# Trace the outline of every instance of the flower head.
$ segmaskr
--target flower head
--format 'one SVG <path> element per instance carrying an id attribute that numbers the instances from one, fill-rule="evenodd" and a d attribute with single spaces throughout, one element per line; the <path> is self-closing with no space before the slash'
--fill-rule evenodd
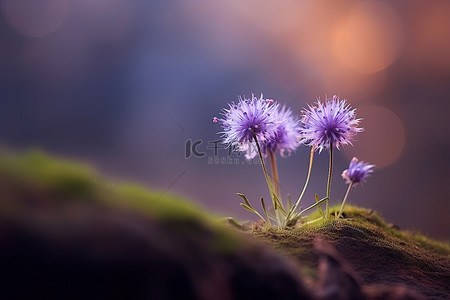
<path id="1" fill-rule="evenodd" d="M 359 132 L 363 131 L 363 128 L 357 128 L 361 119 L 355 119 L 355 110 L 343 100 L 339 100 L 338 96 L 333 96 L 332 98 L 326 99 L 323 104 L 319 99 L 316 106 L 308 106 L 308 109 L 302 112 L 302 117 L 301 124 L 303 128 L 302 131 L 302 138 L 305 143 L 314 147 L 320 151 L 331 146 L 339 149 L 340 145 L 350 144 L 354 136 Z"/>
<path id="2" fill-rule="evenodd" d="M 289 156 L 291 152 L 296 150 L 301 143 L 300 134 L 301 126 L 300 128 L 299 120 L 292 115 L 291 109 L 284 107 L 277 109 L 275 117 L 278 121 L 278 124 L 274 136 L 266 141 L 262 146 L 262 150 L 265 155 L 269 151 L 274 152 L 280 152 L 280 156 Z"/>
<path id="3" fill-rule="evenodd" d="M 357 184 L 365 180 L 369 175 L 369 174 L 373 172 L 372 168 L 376 166 L 360 161 L 355 157 L 354 156 L 349 165 L 349 168 L 343 171 L 342 175 L 343 179 L 345 179 L 347 184 Z"/>
<path id="4" fill-rule="evenodd" d="M 278 121 L 275 117 L 278 104 L 265 100 L 262 94 L 259 99 L 252 95 L 251 99 L 239 98 L 238 104 L 233 102 L 229 104 L 229 108 L 223 110 L 224 117 L 218 120 L 222 123 L 224 129 L 223 134 L 224 143 L 227 143 L 233 145 L 239 145 L 241 152 L 244 147 L 250 147 L 252 142 L 257 139 L 260 144 L 273 137 L 275 133 Z"/>
<path id="5" fill-rule="evenodd" d="M 285 157 L 290 155 L 294 151 L 296 150 L 301 143 L 300 132 L 301 128 L 298 120 L 292 115 L 292 111 L 284 106 L 281 108 L 278 106 L 273 115 L 275 120 L 276 130 L 272 136 L 260 144 L 262 153 L 264 156 L 268 155 L 269 151 L 273 153 L 279 152 L 281 156 Z M 238 149 L 241 151 L 246 152 L 245 156 L 248 160 L 254 158 L 257 154 L 257 149 L 255 145 L 247 143 L 238 145 Z M 270 99 L 268 101 L 274 101 Z"/>

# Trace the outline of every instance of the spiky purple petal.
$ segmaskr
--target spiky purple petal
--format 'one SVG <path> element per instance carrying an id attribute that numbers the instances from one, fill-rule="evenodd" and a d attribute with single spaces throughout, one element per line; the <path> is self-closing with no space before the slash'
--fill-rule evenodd
<path id="1" fill-rule="evenodd" d="M 301 143 L 300 132 L 301 128 L 298 119 L 293 116 L 291 109 L 287 108 L 284 106 L 276 111 L 276 117 L 279 121 L 276 130 L 275 134 L 272 138 L 267 140 L 262 146 L 262 150 L 265 155 L 270 151 L 274 153 L 279 152 L 282 157 L 289 156 L 292 152 L 296 150 Z"/>
<path id="2" fill-rule="evenodd" d="M 277 126 L 274 135 L 260 144 L 262 153 L 265 157 L 270 151 L 273 153 L 279 152 L 282 157 L 289 156 L 292 152 L 296 150 L 301 143 L 300 133 L 301 127 L 298 119 L 293 116 L 291 110 L 284 105 L 282 108 L 278 107 L 274 115 Z M 245 156 L 248 160 L 257 156 L 257 149 L 255 144 L 240 144 L 237 148 L 241 151 L 246 152 Z"/>
<path id="3" fill-rule="evenodd" d="M 259 99 L 252 95 L 251 99 L 239 98 L 238 104 L 233 102 L 229 104 L 229 108 L 223 110 L 224 117 L 218 120 L 222 123 L 224 131 L 222 132 L 224 144 L 225 143 L 238 146 L 239 151 L 246 151 L 246 149 L 250 149 L 256 137 L 260 145 L 264 143 L 275 135 L 278 122 L 276 118 L 276 112 L 278 108 L 278 104 L 271 101 L 266 101 L 261 93 L 261 96 Z"/>
<path id="4" fill-rule="evenodd" d="M 333 98 L 326 99 L 324 103 L 318 100 L 316 106 L 308 106 L 308 109 L 302 112 L 302 118 L 301 122 L 302 130 L 302 138 L 305 144 L 313 146 L 321 151 L 330 147 L 330 145 L 339 149 L 340 145 L 350 144 L 354 136 L 364 129 L 358 127 L 360 120 L 355 118 L 355 110 L 347 103 L 345 99 L 341 100 L 336 96 L 331 97 Z"/>
<path id="5" fill-rule="evenodd" d="M 345 179 L 347 184 L 351 184 L 351 183 L 355 185 L 359 183 L 364 181 L 369 175 L 369 174 L 373 172 L 372 168 L 376 166 L 360 161 L 355 157 L 354 156 L 349 165 L 349 168 L 343 171 L 342 175 L 343 179 Z"/>

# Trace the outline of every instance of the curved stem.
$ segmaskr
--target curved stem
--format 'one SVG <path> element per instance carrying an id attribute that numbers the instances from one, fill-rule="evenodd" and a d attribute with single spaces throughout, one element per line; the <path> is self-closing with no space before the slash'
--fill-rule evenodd
<path id="1" fill-rule="evenodd" d="M 326 198 L 324 198 L 319 201 L 313 204 L 306 208 L 301 211 L 300 212 L 299 214 L 301 215 L 302 214 L 308 210 L 309 210 L 317 206 L 318 205 L 319 205 L 323 202 L 329 200 Z"/>
<path id="2" fill-rule="evenodd" d="M 302 191 L 298 199 L 294 205 L 289 212 L 289 216 L 295 211 L 303 197 L 309 183 L 311 173 L 313 162 L 314 154 L 315 150 L 314 145 L 311 149 L 310 155 L 309 166 L 307 175 L 305 183 Z"/>
<path id="3" fill-rule="evenodd" d="M 350 183 L 347 190 L 342 203 L 341 207 L 337 216 L 336 219 L 339 219 L 342 214 L 343 209 L 345 205 L 347 199 L 350 191 L 353 185 L 353 183 Z"/>
<path id="4" fill-rule="evenodd" d="M 306 222 L 306 225 L 315 223 L 323 219 L 323 217 L 320 217 L 320 218 L 310 221 Z"/>
<path id="5" fill-rule="evenodd" d="M 280 193 L 279 184 L 279 180 L 277 166 L 276 158 L 276 154 L 269 150 L 270 162 L 271 160 L 271 166 L 273 178 L 275 189 L 276 194 L 279 200 L 280 198 L 281 200 Z"/>
<path id="6" fill-rule="evenodd" d="M 280 227 L 284 227 L 285 225 L 282 221 L 282 217 L 280 213 L 280 212 L 286 215 L 286 213 L 282 204 L 277 197 L 277 196 L 274 191 L 273 185 L 266 168 L 265 164 L 257 138 L 256 139 L 256 135 L 254 138 L 257 148 L 259 156 L 262 166 L 263 170 L 269 190 L 272 200 L 274 208 L 276 218 L 277 222 Z M 283 219 L 286 221 L 286 218 Z"/>
<path id="7" fill-rule="evenodd" d="M 329 160 L 329 168 L 327 184 L 327 192 L 326 196 L 328 199 L 326 202 L 326 211 L 325 218 L 328 219 L 329 211 L 329 204 L 330 194 L 331 182 L 333 166 L 333 147 L 332 143 L 330 143 L 329 152 L 330 153 Z"/>
<path id="8" fill-rule="evenodd" d="M 261 163 L 263 171 L 269 190 L 275 210 L 276 210 L 278 206 L 276 205 L 278 204 L 275 198 L 275 196 L 272 181 L 270 178 L 268 173 L 266 167 L 264 160 L 262 156 L 261 150 L 257 139 L 255 135 L 254 139 L 257 147 L 258 153 Z"/>

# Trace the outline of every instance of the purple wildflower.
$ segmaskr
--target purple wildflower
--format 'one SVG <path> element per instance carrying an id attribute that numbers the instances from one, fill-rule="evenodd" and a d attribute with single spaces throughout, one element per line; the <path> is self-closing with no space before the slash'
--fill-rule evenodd
<path id="1" fill-rule="evenodd" d="M 357 161 L 359 160 L 355 157 L 354 156 L 349 165 L 349 168 L 343 171 L 342 175 L 343 179 L 345 179 L 347 184 L 353 184 L 355 185 L 363 181 L 367 178 L 369 174 L 373 172 L 372 168 L 376 166 L 375 165 L 371 165 L 362 161 Z"/>
<path id="2" fill-rule="evenodd" d="M 292 110 L 284 106 L 281 108 L 278 107 L 274 114 L 275 121 L 277 125 L 274 135 L 262 143 L 260 143 L 262 154 L 266 156 L 270 150 L 273 153 L 279 152 L 282 157 L 289 156 L 292 152 L 296 150 L 301 143 L 300 132 L 301 128 L 298 120 L 292 114 Z M 245 158 L 250 159 L 256 157 L 257 153 L 257 148 L 252 144 L 243 144 L 238 146 L 238 150 L 246 152 Z"/>
<path id="3" fill-rule="evenodd" d="M 264 100 L 263 95 L 258 99 L 253 94 L 251 99 L 239 98 L 238 104 L 233 102 L 229 104 L 229 108 L 223 110 L 224 119 L 218 119 L 222 124 L 224 129 L 223 134 L 224 142 L 233 145 L 238 145 L 239 150 L 250 149 L 252 143 L 256 138 L 260 144 L 273 137 L 275 133 L 277 125 L 276 112 L 279 104 Z"/>
<path id="4" fill-rule="evenodd" d="M 293 116 L 291 109 L 287 108 L 284 106 L 276 111 L 276 119 L 279 120 L 279 124 L 277 126 L 275 134 L 272 138 L 267 140 L 262 147 L 263 154 L 267 154 L 268 151 L 274 152 L 280 152 L 280 155 L 284 157 L 290 155 L 301 144 L 300 133 L 301 128 L 298 119 Z"/>
<path id="5" fill-rule="evenodd" d="M 351 144 L 351 141 L 356 133 L 363 131 L 363 128 L 357 128 L 361 119 L 355 119 L 355 110 L 343 100 L 340 100 L 336 95 L 322 103 L 318 101 L 316 106 L 310 106 L 307 110 L 302 112 L 302 138 L 305 143 L 314 147 L 320 151 L 331 146 L 336 147 L 338 150 L 340 145 Z"/>

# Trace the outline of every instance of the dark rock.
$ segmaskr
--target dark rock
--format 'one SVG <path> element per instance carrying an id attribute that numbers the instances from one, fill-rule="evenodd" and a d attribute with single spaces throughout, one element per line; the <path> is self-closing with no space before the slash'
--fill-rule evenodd
<path id="1" fill-rule="evenodd" d="M 165 196 L 160 206 L 160 194 L 140 191 L 126 194 L 90 178 L 90 173 L 78 172 L 74 166 L 61 165 L 48 158 L 38 156 L 21 158 L 12 161 L 0 158 L 0 295 L 2 299 L 217 299 L 312 299 L 310 292 L 304 285 L 295 262 L 276 253 L 267 246 L 248 241 L 194 212 L 189 213 L 181 201 Z"/>

